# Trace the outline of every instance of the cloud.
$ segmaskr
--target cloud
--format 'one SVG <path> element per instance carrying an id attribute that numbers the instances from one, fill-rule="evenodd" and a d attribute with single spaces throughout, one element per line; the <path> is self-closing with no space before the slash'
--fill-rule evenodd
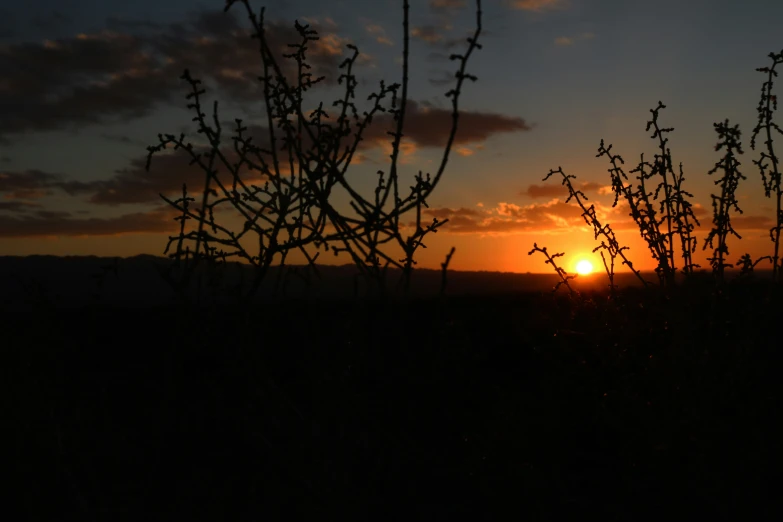
<path id="1" fill-rule="evenodd" d="M 548 10 L 552 10 L 562 8 L 564 4 L 563 0 L 508 0 L 508 4 L 514 9 L 536 12 L 540 12 Z"/>
<path id="2" fill-rule="evenodd" d="M 0 79 L 0 111 L 5 116 L 0 136 L 20 132 L 50 130 L 64 127 L 68 123 L 95 123 L 108 114 L 131 117 L 143 114 L 156 102 L 168 97 L 170 83 L 150 68 L 149 57 L 140 52 L 135 38 L 110 35 L 92 37 L 82 35 L 73 40 L 47 41 L 41 45 L 26 43 L 6 46 L 4 53 L 0 54 L 0 68 L 10 72 Z M 95 79 L 91 84 L 80 81 L 84 76 L 91 76 Z"/>
<path id="3" fill-rule="evenodd" d="M 238 102 L 259 100 L 263 88 L 258 80 L 261 69 L 257 46 L 250 33 L 231 12 L 203 11 L 192 15 L 188 23 L 161 25 L 111 19 L 113 27 L 127 30 L 135 24 L 148 30 L 139 34 L 110 30 L 35 43 L 28 42 L 5 45 L 0 56 L 0 111 L 3 115 L 0 139 L 20 133 L 56 130 L 147 116 L 158 105 L 184 99 L 189 87 L 180 77 L 184 69 L 190 69 L 193 76 L 209 82 Z M 314 77 L 325 76 L 328 84 L 335 84 L 348 40 L 315 26 L 321 38 L 308 44 L 308 57 Z M 291 23 L 267 21 L 265 27 L 270 46 L 281 61 L 284 72 L 290 79 L 295 76 L 295 64 L 281 56 L 291 51 L 287 44 L 301 40 Z"/>
<path id="4" fill-rule="evenodd" d="M 49 173 L 35 169 L 30 169 L 22 172 L 6 171 L 0 170 L 0 193 L 7 199 L 38 199 L 50 193 L 52 188 L 56 188 L 63 178 L 60 174 Z"/>
<path id="5" fill-rule="evenodd" d="M 131 145 L 142 148 L 146 148 L 149 144 L 141 140 L 133 138 L 129 136 L 121 134 L 101 133 L 99 136 L 109 141 Z"/>
<path id="6" fill-rule="evenodd" d="M 150 30 L 161 30 L 165 28 L 165 25 L 148 19 L 121 18 L 122 17 L 109 16 L 106 20 L 106 28 L 112 31 L 117 31 L 121 32 L 128 31 L 137 31 L 145 29 Z"/>
<path id="7" fill-rule="evenodd" d="M 478 204 L 476 209 L 464 208 L 434 207 L 423 211 L 424 215 L 442 220 L 450 220 L 440 230 L 447 233 L 485 235 L 502 235 L 529 232 L 564 232 L 577 231 L 592 235 L 592 229 L 584 221 L 582 209 L 574 202 L 565 203 L 564 199 L 552 199 L 545 203 L 535 203 L 528 205 L 519 205 L 507 202 L 499 202 L 492 208 Z M 585 204 L 594 206 L 597 217 L 602 225 L 610 225 L 615 232 L 626 231 L 638 231 L 638 227 L 630 216 L 627 202 L 621 199 L 615 207 L 589 199 Z M 738 230 L 767 230 L 775 224 L 770 217 L 757 215 L 743 216 L 732 217 L 732 225 Z M 697 216 L 703 215 L 708 212 L 698 204 L 693 208 Z M 701 231 L 708 229 L 711 225 L 702 221 Z M 588 182 L 594 191 L 599 185 Z"/>
<path id="8" fill-rule="evenodd" d="M 34 213 L 34 217 L 49 220 L 59 220 L 66 219 L 71 217 L 71 213 L 67 211 L 38 210 Z"/>
<path id="9" fill-rule="evenodd" d="M 198 193 L 204 185 L 205 173 L 196 165 L 189 165 L 190 156 L 181 151 L 156 154 L 153 158 L 148 172 L 146 168 L 146 156 L 134 158 L 128 167 L 118 170 L 111 179 L 87 183 L 72 189 L 72 193 L 91 193 L 89 201 L 95 204 L 112 205 L 134 203 L 162 202 L 158 194 L 171 195 L 181 193 L 183 183 L 187 185 L 190 193 Z"/>
<path id="10" fill-rule="evenodd" d="M 74 193 L 92 192 L 90 202 L 102 204 L 137 203 L 160 200 L 158 193 L 178 193 L 184 181 L 190 187 L 200 187 L 203 182 L 203 172 L 195 166 L 189 166 L 189 157 L 177 150 L 178 153 L 155 155 L 150 172 L 145 171 L 146 156 L 134 159 L 128 167 L 117 172 L 111 179 L 79 185 L 74 182 L 62 187 Z M 451 126 L 451 110 L 436 108 L 410 99 L 407 104 L 404 134 L 405 138 L 402 144 L 404 156 L 411 156 L 420 148 L 445 146 Z M 469 144 L 475 148 L 493 135 L 504 133 L 529 131 L 532 127 L 522 119 L 499 114 L 463 110 L 460 114 L 459 126 L 455 138 L 455 153 L 465 155 L 472 153 Z M 391 152 L 391 137 L 386 133 L 397 125 L 390 114 L 382 113 L 374 118 L 370 126 L 366 129 L 359 147 L 360 151 L 366 153 L 372 150 L 381 150 L 387 154 Z M 265 127 L 251 125 L 247 130 L 257 145 L 264 147 L 268 145 L 269 133 Z M 305 135 L 303 141 L 305 150 L 313 147 Z M 233 161 L 235 157 L 233 150 L 226 150 L 225 154 Z"/>
<path id="11" fill-rule="evenodd" d="M 556 197 L 568 198 L 568 189 L 563 184 L 549 184 L 543 185 L 531 184 L 525 189 L 519 192 L 518 195 L 527 196 L 535 199 L 540 198 L 545 198 L 550 199 Z M 585 193 L 595 192 L 600 195 L 612 194 L 611 186 L 606 186 L 593 182 L 583 182 L 575 184 L 577 189 Z"/>
<path id="12" fill-rule="evenodd" d="M 550 199 L 554 197 L 566 197 L 568 193 L 567 189 L 561 185 L 543 185 L 531 184 L 525 189 L 519 192 L 519 194 L 533 198 L 543 198 Z"/>
<path id="13" fill-rule="evenodd" d="M 734 228 L 738 230 L 764 230 L 766 231 L 776 225 L 771 218 L 767 216 L 753 215 L 742 215 L 740 216 L 731 216 L 731 223 Z"/>
<path id="14" fill-rule="evenodd" d="M 204 184 L 204 172 L 199 166 L 190 164 L 190 156 L 183 151 L 175 151 L 170 148 L 167 152 L 156 153 L 153 157 L 150 170 L 146 170 L 147 154 L 134 157 L 127 166 L 116 171 L 107 179 L 86 182 L 67 178 L 63 175 L 34 170 L 18 172 L 0 171 L 0 193 L 7 199 L 36 199 L 50 194 L 56 189 L 73 196 L 86 196 L 89 203 L 106 205 L 161 202 L 159 194 L 170 195 L 180 194 L 184 182 L 193 193 L 199 193 Z M 403 163 L 410 160 L 420 147 L 442 147 L 446 145 L 451 124 L 451 111 L 410 100 L 407 104 L 405 138 L 402 143 Z M 491 136 L 501 133 L 527 131 L 531 128 L 523 119 L 490 113 L 463 111 L 460 115 L 460 124 L 454 142 L 456 154 L 469 155 Z M 366 130 L 357 155 L 352 160 L 352 165 L 361 164 L 370 150 L 379 150 L 391 154 L 391 137 L 386 133 L 397 125 L 389 113 L 380 113 Z M 253 137 L 253 143 L 263 148 L 269 147 L 269 133 L 266 127 L 250 125 L 245 135 Z M 259 183 L 263 178 L 260 172 L 244 169 L 239 174 L 246 183 Z M 231 165 L 239 159 L 232 146 L 225 145 L 221 150 Z M 230 172 L 220 162 L 218 174 L 224 183 L 230 183 Z M 314 146 L 305 133 L 303 140 L 303 150 L 314 150 Z M 195 146 L 195 152 L 208 152 L 207 148 Z M 286 173 L 287 158 L 280 157 Z M 228 133 L 223 143 L 230 143 Z"/>
<path id="15" fill-rule="evenodd" d="M 462 207 L 454 209 L 446 207 L 436 208 L 426 209 L 424 213 L 439 220 L 452 218 L 460 216 L 463 217 L 478 217 L 482 216 L 482 212 L 472 209 Z"/>
<path id="16" fill-rule="evenodd" d="M 132 213 L 110 218 L 73 218 L 70 213 L 55 211 L 39 211 L 33 215 L 15 216 L 6 216 L 0 215 L 0 237 L 11 238 L 68 236 L 100 236 L 139 233 L 160 233 L 178 230 L 179 224 L 172 219 L 177 215 L 176 211 L 156 210 L 148 212 Z"/>
<path id="17" fill-rule="evenodd" d="M 582 211 L 577 205 L 554 200 L 544 204 L 535 204 L 524 206 L 503 202 L 499 203 L 493 208 L 466 209 L 434 208 L 425 210 L 423 214 L 441 219 L 450 219 L 448 223 L 441 229 L 447 233 L 464 234 L 490 234 L 490 235 L 561 229 L 565 230 L 577 227 L 584 227 L 585 223 L 581 217 Z M 602 214 L 606 211 L 602 208 Z"/>
<path id="18" fill-rule="evenodd" d="M 448 61 L 449 55 L 445 53 L 439 52 L 431 52 L 425 57 L 426 61 L 431 62 L 439 62 Z"/>
<path id="19" fill-rule="evenodd" d="M 105 205 L 111 205 L 135 203 L 163 203 L 159 194 L 172 195 L 181 193 L 183 183 L 186 183 L 190 191 L 197 193 L 203 188 L 205 174 L 198 166 L 189 164 L 191 158 L 182 151 L 171 151 L 154 155 L 149 173 L 146 169 L 146 155 L 134 158 L 128 167 L 119 170 L 109 179 L 85 182 L 69 179 L 62 175 L 33 170 L 18 172 L 0 171 L 0 194 L 7 199 L 38 199 L 51 194 L 54 190 L 63 191 L 72 196 L 87 196 L 90 203 Z M 254 176 L 249 176 L 244 172 L 243 179 L 248 182 L 254 182 L 260 178 L 259 172 Z M 227 182 L 229 177 L 225 168 L 218 172 L 222 182 Z M 236 159 L 233 151 L 225 151 L 230 162 Z"/>
<path id="20" fill-rule="evenodd" d="M 456 78 L 453 72 L 445 71 L 441 71 L 438 76 L 429 78 L 428 80 L 431 85 L 437 87 L 441 87 L 454 84 L 456 82 Z"/>
<path id="21" fill-rule="evenodd" d="M 452 120 L 451 110 L 426 106 L 413 100 L 408 100 L 406 108 L 404 136 L 418 147 L 443 147 L 447 142 Z M 533 128 L 522 118 L 493 113 L 476 111 L 461 111 L 454 144 L 461 145 L 480 143 L 496 134 L 528 131 Z M 387 132 L 396 125 L 391 114 L 384 113 L 374 118 L 365 135 L 365 147 L 377 146 L 390 141 Z"/>
<path id="22" fill-rule="evenodd" d="M 545 203 L 536 203 L 528 205 L 519 205 L 502 201 L 493 208 L 480 204 L 477 209 L 430 208 L 424 211 L 425 215 L 436 217 L 440 220 L 449 219 L 449 223 L 440 230 L 448 233 L 461 234 L 500 235 L 530 232 L 539 232 L 544 233 L 577 231 L 581 233 L 592 234 L 592 228 L 585 223 L 582 209 L 574 202 L 567 203 L 559 199 L 553 199 Z M 639 230 L 629 215 L 627 204 L 621 200 L 616 207 L 591 200 L 585 202 L 587 206 L 593 205 L 597 216 L 602 225 L 610 225 L 614 231 L 629 230 Z"/>
<path id="23" fill-rule="evenodd" d="M 464 36 L 460 37 L 446 37 L 445 33 L 453 28 L 449 23 L 443 26 L 427 25 L 414 27 L 410 32 L 411 37 L 420 41 L 432 47 L 447 51 L 461 45 L 468 46 L 467 38 L 473 36 L 473 31 L 466 32 Z M 428 61 L 449 61 L 450 53 L 438 53 L 432 52 L 428 57 Z"/>
<path id="24" fill-rule="evenodd" d="M 430 44 L 441 43 L 444 39 L 443 35 L 444 29 L 430 25 L 424 26 L 414 27 L 411 31 L 411 37 L 412 37 Z"/>
<path id="25" fill-rule="evenodd" d="M 17 200 L 5 201 L 0 200 L 0 211 L 21 212 L 27 212 L 42 206 L 38 204 L 26 201 Z"/>
<path id="26" fill-rule="evenodd" d="M 375 38 L 377 42 L 382 44 L 391 46 L 393 43 L 386 35 L 384 28 L 376 24 L 370 24 L 365 27 L 366 32 Z"/>
<path id="27" fill-rule="evenodd" d="M 318 18 L 314 17 L 303 17 L 302 20 L 308 24 L 313 26 L 328 27 L 331 29 L 336 29 L 337 25 L 335 21 L 330 17 L 326 16 L 319 20 Z"/>
<path id="28" fill-rule="evenodd" d="M 576 36 L 569 37 L 565 36 L 557 37 L 554 41 L 555 45 L 563 47 L 568 46 L 574 45 L 577 41 L 593 39 L 595 37 L 594 33 L 587 32 Z"/>
<path id="29" fill-rule="evenodd" d="M 700 203 L 697 203 L 693 204 L 692 208 L 694 215 L 698 218 L 702 218 L 706 216 L 707 216 L 708 212 L 706 208 L 701 205 Z"/>
<path id="30" fill-rule="evenodd" d="M 187 186 L 190 195 L 201 194 L 205 180 L 205 173 L 198 165 L 190 164 L 191 156 L 180 150 L 176 151 L 170 149 L 166 152 L 153 155 L 149 171 L 146 168 L 147 155 L 132 159 L 128 167 L 117 170 L 111 178 L 86 183 L 75 181 L 60 183 L 60 187 L 71 195 L 89 194 L 88 201 L 93 204 L 106 205 L 114 205 L 136 203 L 164 203 L 159 194 L 180 197 L 183 183 Z M 262 173 L 243 168 L 239 173 L 241 179 L 248 184 L 263 182 Z M 230 172 L 218 159 L 216 165 L 219 180 L 226 186 L 230 185 L 232 178 Z M 222 152 L 231 165 L 239 159 L 234 151 L 225 148 Z M 193 148 L 198 152 L 204 152 L 208 149 Z M 215 189 L 220 190 L 212 183 Z"/>
<path id="31" fill-rule="evenodd" d="M 460 9 L 465 7 L 467 3 L 467 0 L 430 0 L 430 8 L 436 11 L 446 11 Z"/>

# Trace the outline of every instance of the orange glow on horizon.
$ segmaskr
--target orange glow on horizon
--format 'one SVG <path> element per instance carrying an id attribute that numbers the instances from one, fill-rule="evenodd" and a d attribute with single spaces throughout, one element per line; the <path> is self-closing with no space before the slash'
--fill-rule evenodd
<path id="1" fill-rule="evenodd" d="M 557 263 L 570 274 L 580 273 L 578 263 L 586 259 L 592 266 L 592 274 L 604 271 L 599 255 L 590 252 L 597 245 L 590 230 L 577 230 L 566 233 L 554 233 L 550 231 L 534 231 L 517 234 L 491 235 L 467 234 L 449 234 L 444 231 L 426 237 L 426 248 L 416 251 L 417 267 L 438 270 L 452 246 L 457 248 L 448 268 L 458 271 L 492 271 L 522 273 L 552 273 L 542 256 L 528 256 L 534 242 L 547 247 L 551 253 L 562 252 L 566 255 Z M 126 233 L 119 234 L 41 237 L 0 238 L 0 255 L 53 255 L 66 256 L 95 255 L 103 257 L 128 257 L 144 253 L 162 257 L 168 234 L 152 233 Z M 634 229 L 618 230 L 618 241 L 629 248 L 624 253 L 637 269 L 647 273 L 655 269 L 655 263 L 644 241 Z M 770 254 L 771 244 L 765 231 L 741 231 L 744 239 L 732 241 L 729 245 L 730 250 L 729 261 L 734 262 L 747 251 L 755 258 Z M 346 256 L 320 255 L 318 262 L 325 264 L 351 264 L 351 259 Z M 693 259 L 704 269 L 710 269 L 706 258 L 711 254 L 710 250 L 698 249 Z M 287 264 L 304 264 L 306 260 L 294 251 L 287 260 Z M 629 273 L 628 267 L 617 258 L 614 269 L 615 273 Z M 767 265 L 762 263 L 758 269 L 764 269 Z M 679 256 L 677 266 L 682 266 Z"/>

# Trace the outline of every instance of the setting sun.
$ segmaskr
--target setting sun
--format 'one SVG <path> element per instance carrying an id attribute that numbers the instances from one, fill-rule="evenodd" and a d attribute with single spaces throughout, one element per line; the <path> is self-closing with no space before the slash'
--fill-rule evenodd
<path id="1" fill-rule="evenodd" d="M 591 262 L 587 260 L 580 260 L 576 266 L 576 270 L 578 274 L 583 275 L 589 275 L 593 270 L 593 266 Z"/>

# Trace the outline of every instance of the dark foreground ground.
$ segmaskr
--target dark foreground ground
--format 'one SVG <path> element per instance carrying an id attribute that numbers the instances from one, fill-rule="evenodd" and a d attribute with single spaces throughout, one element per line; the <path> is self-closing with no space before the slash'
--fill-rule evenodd
<path id="1" fill-rule="evenodd" d="M 732 286 L 719 298 L 707 288 L 680 291 L 671 297 L 627 290 L 615 304 L 597 295 L 573 299 L 545 294 L 420 300 L 404 305 L 346 301 L 292 300 L 248 311 L 186 312 L 172 308 L 89 307 L 64 309 L 43 305 L 33 312 L 7 312 L 2 315 L 2 363 L 9 404 L 4 431 L 10 435 L 12 498 L 23 507 L 23 520 L 464 520 L 568 520 L 717 519 L 769 520 L 780 511 L 781 429 L 781 333 L 783 293 L 767 284 Z"/>

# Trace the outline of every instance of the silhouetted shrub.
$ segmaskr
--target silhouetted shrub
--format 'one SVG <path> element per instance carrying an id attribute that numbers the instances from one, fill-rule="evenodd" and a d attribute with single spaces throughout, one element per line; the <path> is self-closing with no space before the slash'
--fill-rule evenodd
<path id="1" fill-rule="evenodd" d="M 465 70 L 473 51 L 480 49 L 481 3 L 476 1 L 476 27 L 464 53 L 450 55 L 458 64 L 455 87 L 445 94 L 452 103 L 452 122 L 442 158 L 434 174 L 418 172 L 406 194 L 398 160 L 404 131 L 409 81 L 409 1 L 404 0 L 402 83 L 387 84 L 382 80 L 378 90 L 366 98 L 372 105 L 361 114 L 356 102 L 358 80 L 353 71 L 360 53 L 354 45 L 347 45 L 351 53 L 340 66 L 339 84 L 345 88 L 342 97 L 331 105 L 339 108 L 336 114 L 325 110 L 323 103 L 307 114 L 302 96 L 325 78 L 313 78 L 307 59 L 308 44 L 319 39 L 316 31 L 296 21 L 295 26 L 301 40 L 288 46 L 293 50 L 283 58 L 295 62 L 296 78 L 288 79 L 270 48 L 264 28 L 264 10 L 257 16 L 246 0 L 228 0 L 226 10 L 239 3 L 244 6 L 259 44 L 266 119 L 267 143 L 258 144 L 241 120 L 237 119 L 232 149 L 223 146 L 217 101 L 213 106 L 211 124 L 202 109 L 200 80 L 194 79 L 186 69 L 182 77 L 191 87 L 189 108 L 194 110 L 199 133 L 207 139 L 208 147 L 194 147 L 183 135 L 159 135 L 159 145 L 150 147 L 147 168 L 154 154 L 172 145 L 191 156 L 191 162 L 203 170 L 205 180 L 198 208 L 191 208 L 197 199 L 189 196 L 187 186 L 178 200 L 162 199 L 181 212 L 179 234 L 170 238 L 166 253 L 175 244 L 172 267 L 165 275 L 184 297 L 196 266 L 204 261 L 213 266 L 235 256 L 257 267 L 248 297 L 252 297 L 274 263 L 284 266 L 291 252 L 301 253 L 317 276 L 316 261 L 322 250 L 350 256 L 374 294 L 385 295 L 387 267 L 401 268 L 403 290 L 407 291 L 417 252 L 426 236 L 446 223 L 435 218 L 429 224 L 423 221 L 422 209 L 444 174 L 458 125 L 460 97 L 465 80 L 477 80 Z M 361 194 L 346 175 L 365 131 L 377 114 L 384 112 L 392 113 L 394 122 L 389 169 L 378 171 L 378 181 L 371 197 Z M 216 220 L 216 213 L 225 208 L 232 209 L 244 223 L 239 232 Z M 348 196 L 348 203 L 335 204 L 338 194 Z M 411 211 L 416 215 L 413 224 L 402 219 Z M 188 220 L 195 221 L 195 228 L 185 227 Z M 247 176 L 255 176 L 259 184 L 252 183 Z"/>

